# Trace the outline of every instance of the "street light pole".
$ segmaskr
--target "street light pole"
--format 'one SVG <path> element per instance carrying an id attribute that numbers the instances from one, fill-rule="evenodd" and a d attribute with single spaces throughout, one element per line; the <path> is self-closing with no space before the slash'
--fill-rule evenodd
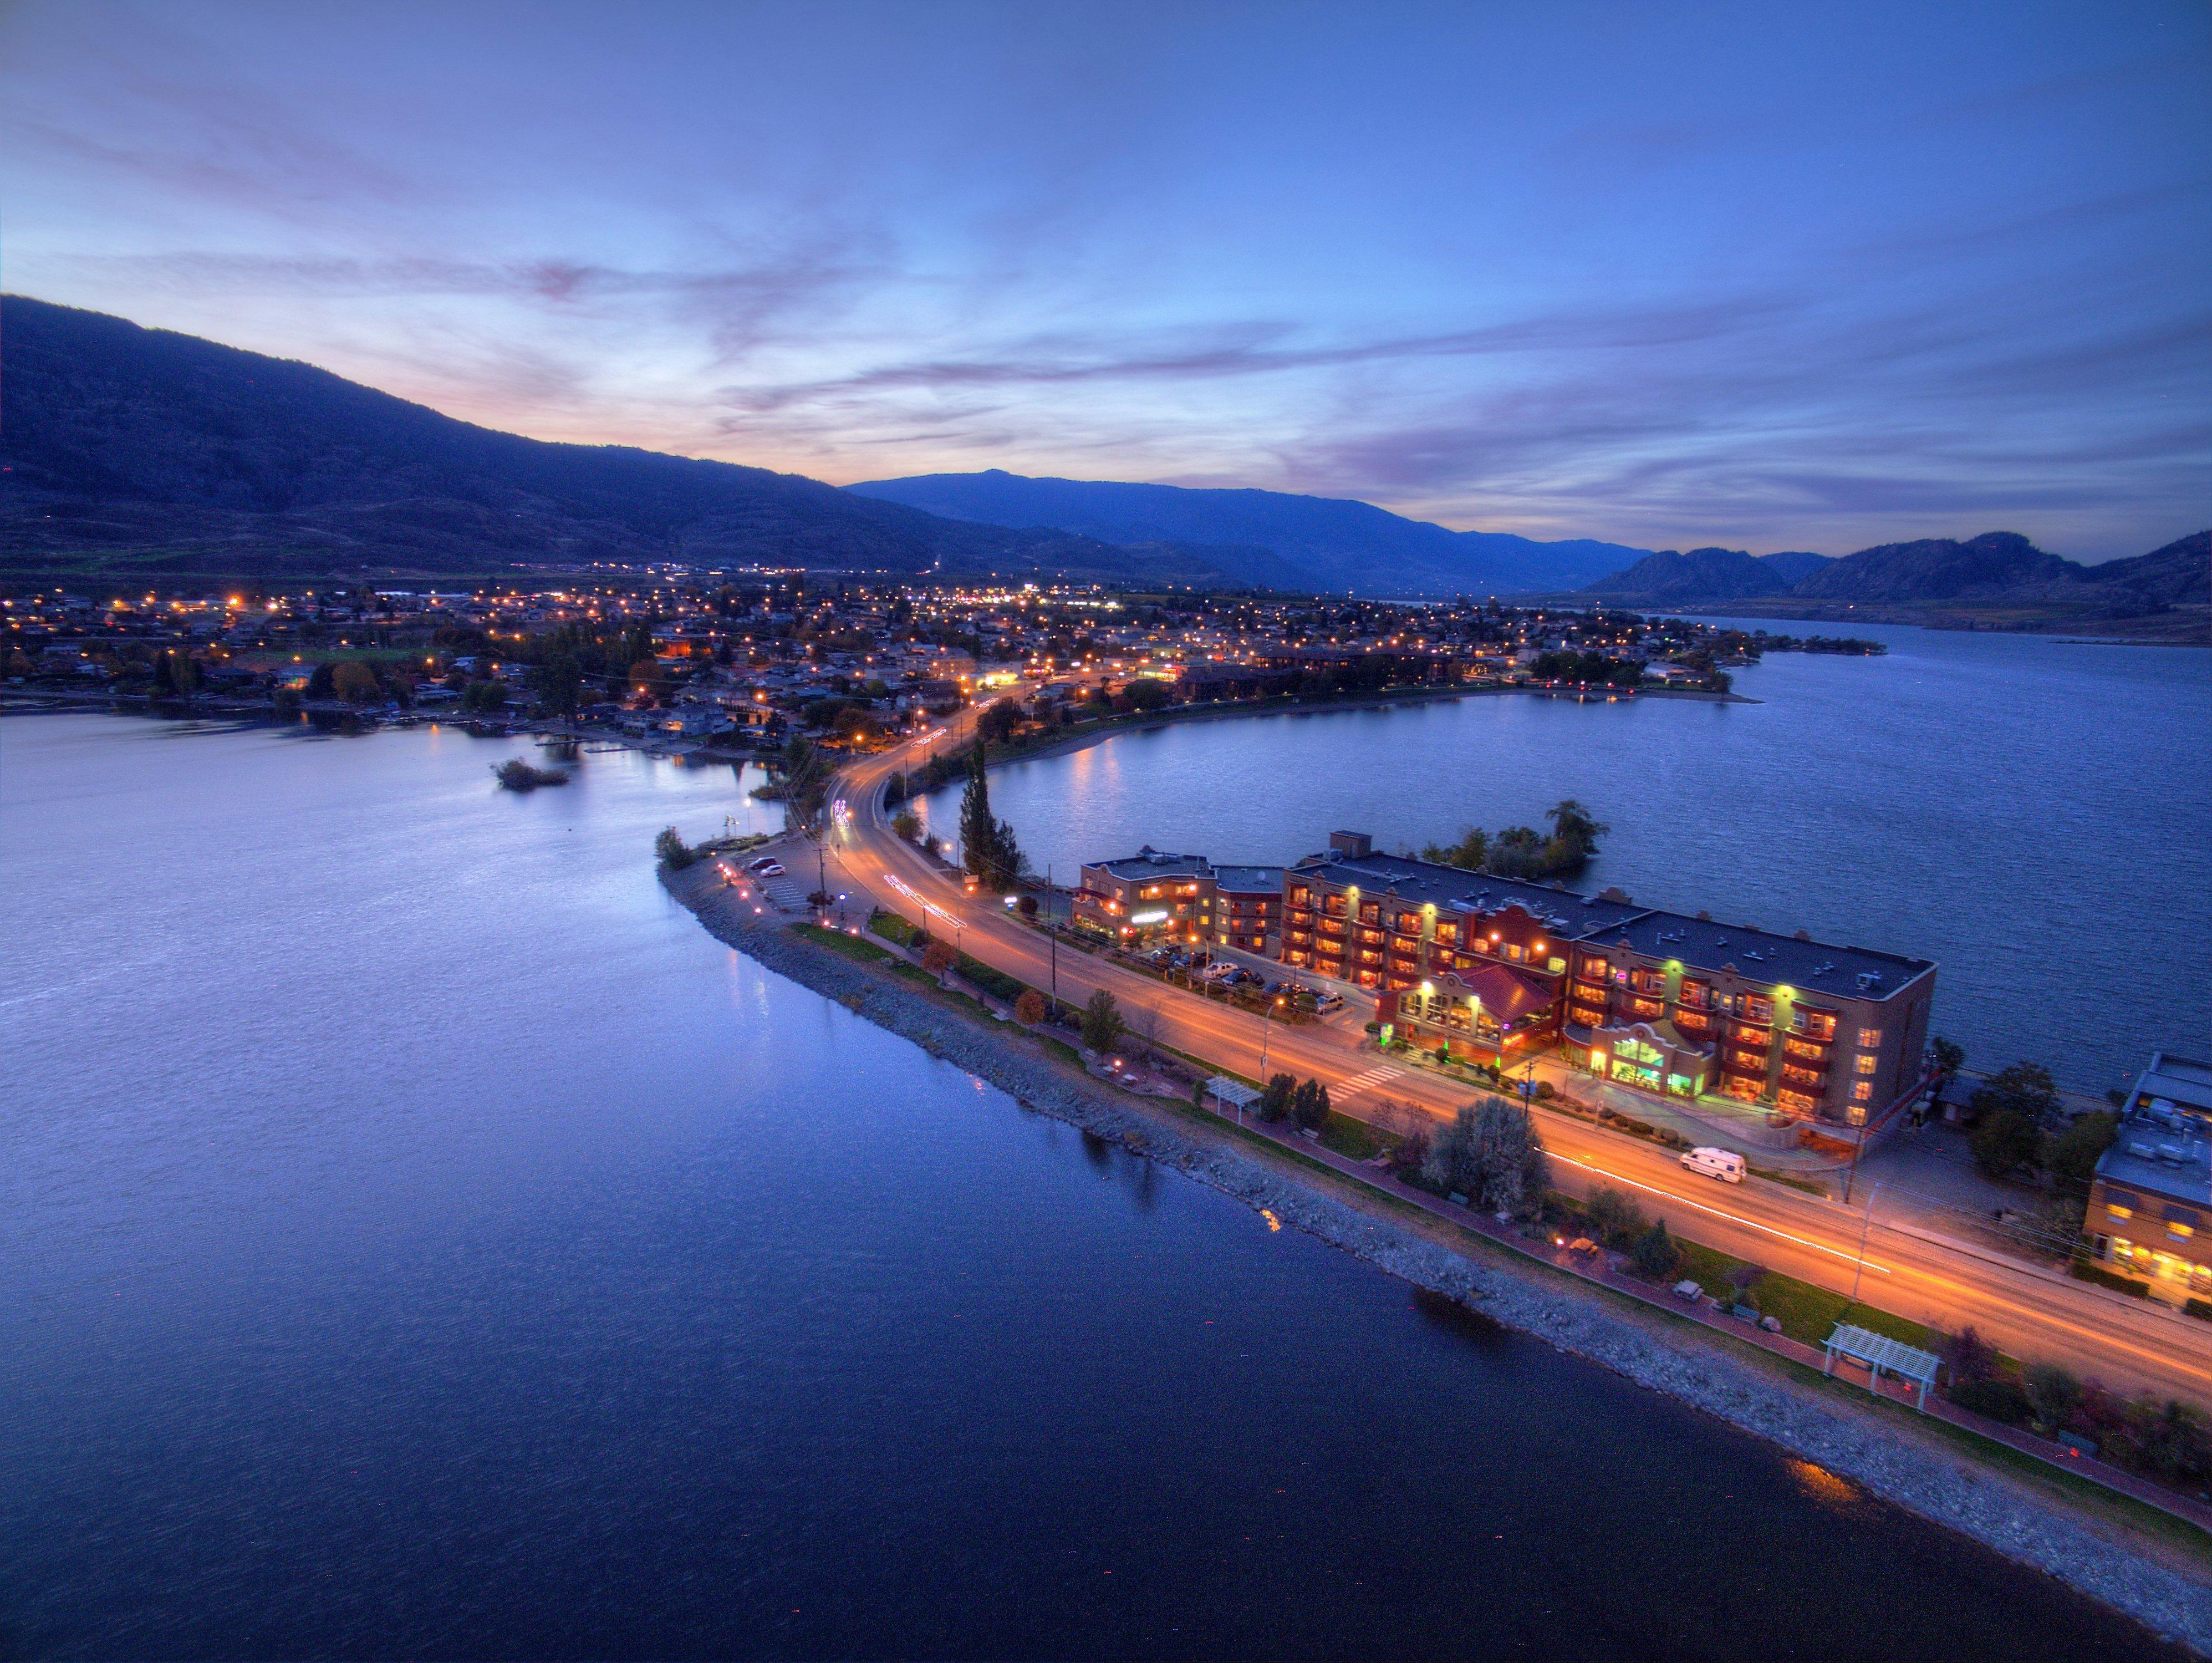
<path id="1" fill-rule="evenodd" d="M 1864 1267 L 1866 1248 L 1873 1208 L 1879 1194 L 1881 1181 L 1877 1180 L 1869 1197 L 1863 1219 L 1851 1298 L 1853 1304 L 1856 1303 Z"/>

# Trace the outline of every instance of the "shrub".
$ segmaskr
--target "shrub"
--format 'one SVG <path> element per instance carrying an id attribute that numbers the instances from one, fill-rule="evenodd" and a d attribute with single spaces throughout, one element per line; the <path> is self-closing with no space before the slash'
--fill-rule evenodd
<path id="1" fill-rule="evenodd" d="M 1949 1393 L 1950 1400 L 1958 1407 L 2008 1425 L 2015 1425 L 2027 1419 L 2033 1408 L 2021 1389 L 2007 1380 L 1978 1380 L 1954 1386 Z"/>
<path id="2" fill-rule="evenodd" d="M 1633 1252 L 1635 1262 L 1644 1275 L 1655 1280 L 1662 1280 L 1672 1276 L 1680 1257 L 1680 1251 L 1670 1238 L 1664 1220 L 1661 1219 L 1653 1224 L 1650 1229 L 1637 1240 Z"/>
<path id="3" fill-rule="evenodd" d="M 2137 1298 L 2147 1298 L 2149 1294 L 2148 1283 L 2109 1271 L 2084 1259 L 2075 1259 L 2069 1267 L 2071 1273 L 2075 1278 Z"/>
<path id="4" fill-rule="evenodd" d="M 1995 1348 L 1982 1339 L 1971 1324 L 1956 1335 L 1939 1343 L 1938 1350 L 1951 1369 L 1954 1386 L 1988 1380 L 1996 1374 L 2000 1355 Z"/>
<path id="5" fill-rule="evenodd" d="M 685 844 L 676 828 L 672 826 L 663 830 L 656 838 L 655 849 L 660 865 L 669 871 L 682 870 L 695 863 L 700 857 L 700 853 Z"/>
<path id="6" fill-rule="evenodd" d="M 2183 1308 L 2185 1314 L 2207 1320 L 2212 1320 L 2212 1301 L 2197 1298 L 2191 1298 L 2186 1301 Z"/>
<path id="7" fill-rule="evenodd" d="M 2022 1389 L 2041 1426 L 2055 1430 L 2061 1427 L 2082 1397 L 2081 1383 L 2068 1370 L 2052 1363 L 2040 1363 L 2027 1368 L 2022 1380 Z"/>
<path id="8" fill-rule="evenodd" d="M 1290 1106 L 1291 1113 L 1300 1126 L 1308 1130 L 1318 1131 L 1327 1122 L 1330 1110 L 1330 1101 L 1327 1087 L 1317 1080 L 1310 1078 L 1298 1085 L 1294 1091 Z"/>
<path id="9" fill-rule="evenodd" d="M 1024 990 L 1015 1003 L 1016 1018 L 1024 1025 L 1034 1026 L 1043 1021 L 1046 1013 L 1045 1002 L 1042 995 L 1034 989 Z"/>
<path id="10" fill-rule="evenodd" d="M 1623 1247 L 1633 1241 L 1645 1231 L 1646 1223 L 1637 1204 L 1623 1192 L 1610 1186 L 1601 1186 L 1590 1196 L 1584 1209 L 1591 1234 L 1608 1245 Z"/>
<path id="11" fill-rule="evenodd" d="M 1549 1081 L 1540 1081 L 1536 1083 L 1534 1093 L 1538 1100 L 1547 1102 L 1553 1100 L 1557 1094 L 1556 1087 Z"/>
<path id="12" fill-rule="evenodd" d="M 1263 1121 L 1271 1124 L 1279 1122 L 1288 1113 L 1297 1083 L 1293 1075 L 1279 1072 L 1272 1075 L 1265 1083 L 1255 1111 Z"/>
<path id="13" fill-rule="evenodd" d="M 953 966 L 957 956 L 951 945 L 940 941 L 932 941 L 925 949 L 922 960 L 923 967 L 933 974 L 941 976 Z"/>

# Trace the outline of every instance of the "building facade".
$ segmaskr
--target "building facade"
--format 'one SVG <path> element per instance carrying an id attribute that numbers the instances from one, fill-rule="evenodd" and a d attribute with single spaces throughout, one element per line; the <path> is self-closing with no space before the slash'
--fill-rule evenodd
<path id="1" fill-rule="evenodd" d="M 1639 906 L 1616 890 L 1595 897 L 1376 852 L 1364 833 L 1335 832 L 1328 852 L 1285 870 L 1280 955 L 1285 963 L 1375 992 L 1380 1020 L 1401 1027 L 1413 1040 L 1493 1063 L 1555 1046 L 1565 1060 L 1600 1077 L 1666 1097 L 1721 1093 L 1798 1117 L 1854 1126 L 1876 1120 L 1922 1089 L 1936 967 L 1932 963 Z"/>
<path id="2" fill-rule="evenodd" d="M 2116 1140 L 2098 1162 L 2088 1199 L 2083 1229 L 2095 1256 L 2117 1271 L 2142 1279 L 2155 1295 L 2177 1305 L 2191 1298 L 2212 1298 L 2212 1064 L 2160 1051 L 2136 1082 L 2121 1110 Z"/>
<path id="3" fill-rule="evenodd" d="M 1275 866 L 1214 865 L 1203 856 L 1170 854 L 1146 847 L 1132 857 L 1085 865 L 1072 905 L 1075 925 L 1127 949 L 1167 944 L 1226 947 L 1271 956 L 1276 952 L 1284 869 Z"/>

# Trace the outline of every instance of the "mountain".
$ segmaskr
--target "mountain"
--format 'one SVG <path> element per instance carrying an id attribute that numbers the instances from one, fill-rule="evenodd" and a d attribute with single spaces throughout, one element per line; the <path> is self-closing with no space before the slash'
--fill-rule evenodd
<path id="1" fill-rule="evenodd" d="M 1756 557 L 1778 577 L 1785 586 L 1794 585 L 1832 563 L 1834 557 L 1808 551 L 1796 551 L 1777 552 Z"/>
<path id="2" fill-rule="evenodd" d="M 1193 548 L 1127 550 L 1051 529 L 1017 530 L 944 519 L 796 475 L 629 448 L 543 442 L 471 425 L 319 369 L 100 314 L 14 295 L 0 297 L 0 563 L 19 569 L 125 558 L 140 569 L 296 573 L 356 568 L 435 572 L 598 561 L 793 564 L 885 570 L 1060 572 L 1157 582 L 1162 571 L 1222 582 L 1209 551 Z"/>
<path id="3" fill-rule="evenodd" d="M 1058 529 L 1111 543 L 1175 542 L 1223 550 L 1264 550 L 1300 574 L 1294 587 L 1409 595 L 1564 591 L 1642 557 L 1648 551 L 1584 539 L 1544 543 L 1507 533 L 1462 532 L 1403 517 L 1364 503 L 1248 489 L 1197 489 L 1146 484 L 1029 478 L 994 469 L 980 473 L 927 475 L 859 483 L 847 488 L 855 495 L 898 503 L 949 518 Z"/>
<path id="4" fill-rule="evenodd" d="M 2089 575 L 2100 583 L 2154 606 L 2212 605 L 2212 529 L 2181 538 L 2147 555 L 2111 562 L 2088 569 Z"/>
<path id="5" fill-rule="evenodd" d="M 1807 600 L 1841 600 L 1861 604 L 2018 596 L 2073 586 L 2081 581 L 2085 568 L 2039 549 L 2018 533 L 1988 533 L 1965 542 L 1933 538 L 1869 548 L 1838 560 L 1792 587 L 1792 595 Z"/>
<path id="6" fill-rule="evenodd" d="M 1667 550 L 1649 555 L 1632 566 L 1583 587 L 1581 593 L 1661 606 L 1710 600 L 1751 598 L 1783 593 L 1790 586 L 1774 569 L 1745 551 L 1706 546 L 1685 552 Z"/>
<path id="7" fill-rule="evenodd" d="M 2140 557 L 2088 567 L 2050 553 L 2015 533 L 1989 533 L 1966 541 L 1933 539 L 1879 545 L 1837 559 L 1796 552 L 1757 558 L 1720 548 L 1660 552 L 1586 586 L 1583 593 L 1619 604 L 1808 619 L 1917 623 L 1936 627 L 2095 631 L 2140 640 L 2212 641 L 2212 532 L 2199 532 Z"/>

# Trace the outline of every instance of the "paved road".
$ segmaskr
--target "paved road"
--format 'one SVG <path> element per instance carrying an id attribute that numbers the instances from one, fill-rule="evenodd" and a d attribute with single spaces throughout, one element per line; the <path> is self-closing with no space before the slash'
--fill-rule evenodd
<path id="1" fill-rule="evenodd" d="M 1630 1189 L 1644 1207 L 1698 1241 L 1817 1285 L 1848 1294 L 1857 1282 L 1867 1304 L 1950 1329 L 1968 1323 L 2016 1355 L 2057 1361 L 2124 1390 L 2145 1388 L 2212 1404 L 2212 1326 L 1965 1244 L 1927 1236 L 1819 1197 L 1757 1180 L 1726 1186 L 1683 1170 L 1676 1157 L 1565 1114 L 1537 1112 L 1559 1187 L 1579 1195 L 1604 1183 Z M 881 789 L 894 771 L 915 764 L 921 746 L 963 742 L 975 717 L 966 711 L 937 733 L 856 763 L 841 775 L 834 795 L 848 806 L 830 837 L 836 889 L 871 894 L 878 905 L 956 941 L 963 952 L 1077 1004 L 1102 986 L 1114 993 L 1133 1031 L 1255 1078 L 1266 1069 L 1322 1079 L 1335 1101 L 1358 1112 L 1386 1098 L 1447 1117 L 1474 1094 L 1453 1081 L 1383 1062 L 1351 1024 L 1282 1025 L 1167 985 L 1133 970 L 1066 947 L 1006 916 L 1001 897 L 966 895 L 960 883 L 891 832 L 880 807 Z"/>

